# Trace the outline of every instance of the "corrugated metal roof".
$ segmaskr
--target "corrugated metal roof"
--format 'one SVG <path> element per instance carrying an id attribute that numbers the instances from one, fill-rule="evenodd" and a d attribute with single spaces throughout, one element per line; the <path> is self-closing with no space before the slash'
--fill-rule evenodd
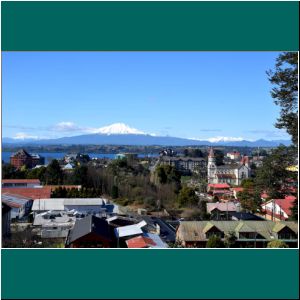
<path id="1" fill-rule="evenodd" d="M 56 210 L 60 211 L 64 210 L 64 199 L 56 198 L 52 198 L 54 199 L 38 199 L 33 202 L 32 211 L 41 211 Z"/>
<path id="2" fill-rule="evenodd" d="M 147 232 L 146 234 L 145 232 L 145 236 L 150 238 L 153 242 L 154 240 L 155 245 L 150 245 L 150 248 L 168 248 L 168 245 L 162 241 L 162 240 L 159 235 Z"/>
<path id="3" fill-rule="evenodd" d="M 40 180 L 38 179 L 2 179 L 2 183 L 33 183 L 40 184 Z"/>
<path id="4" fill-rule="evenodd" d="M 160 235 L 149 233 L 145 233 L 141 236 L 135 237 L 128 240 L 126 242 L 128 248 L 168 248 L 167 244 L 163 242 L 159 236 Z"/>
<path id="5" fill-rule="evenodd" d="M 36 199 L 33 204 L 32 210 L 34 211 L 53 210 L 64 210 L 66 205 L 67 206 L 78 206 L 82 205 L 87 206 L 94 206 L 92 205 L 99 206 L 104 205 L 105 203 L 104 199 L 100 198 L 46 198 L 44 199 Z"/>
<path id="6" fill-rule="evenodd" d="M 11 207 L 15 207 L 16 208 L 24 206 L 28 201 L 32 201 L 32 199 L 25 197 L 20 197 L 22 196 L 6 193 L 2 194 L 1 195 L 2 202 Z"/>
<path id="7" fill-rule="evenodd" d="M 60 198 L 64 200 L 64 204 L 67 205 L 101 205 L 105 204 L 103 198 Z"/>
<path id="8" fill-rule="evenodd" d="M 16 188 L 12 187 L 8 188 L 2 188 L 2 193 L 11 193 L 19 195 L 25 197 L 29 197 L 33 199 L 45 198 L 49 197 L 50 199 L 51 191 L 51 187 L 44 186 L 40 188 L 30 188 L 26 187 L 22 188 Z"/>
<path id="9" fill-rule="evenodd" d="M 117 237 L 124 237 L 134 235 L 142 234 L 144 232 L 140 229 L 142 228 L 137 225 L 139 224 L 133 224 L 135 225 L 131 225 L 119 227 L 114 229 L 115 233 Z"/>
<path id="10" fill-rule="evenodd" d="M 219 202 L 215 203 L 207 203 L 207 212 L 210 213 L 215 209 L 226 212 L 227 211 L 236 211 L 237 209 L 236 204 L 232 202 L 228 202 L 224 203 L 222 202 Z"/>
<path id="11" fill-rule="evenodd" d="M 182 221 L 177 231 L 177 238 L 182 241 L 197 241 L 206 240 L 206 236 L 204 230 L 207 224 L 212 224 L 222 231 L 226 234 L 233 232 L 239 233 L 240 228 L 242 233 L 244 227 L 247 232 L 255 232 L 261 235 L 268 240 L 272 240 L 273 234 L 279 231 L 286 226 L 288 227 L 298 235 L 298 223 L 285 221 L 280 222 L 264 221 Z"/>

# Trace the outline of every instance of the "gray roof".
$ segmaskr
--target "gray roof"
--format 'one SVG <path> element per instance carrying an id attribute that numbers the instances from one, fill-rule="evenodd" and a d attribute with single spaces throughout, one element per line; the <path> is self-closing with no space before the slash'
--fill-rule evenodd
<path id="1" fill-rule="evenodd" d="M 18 156 L 22 156 L 31 157 L 31 156 L 25 149 L 21 149 L 15 153 L 11 155 L 11 157 Z"/>
<path id="2" fill-rule="evenodd" d="M 25 205 L 28 201 L 32 201 L 32 199 L 30 198 L 25 197 L 18 195 L 16 195 L 8 193 L 4 193 L 2 194 L 1 195 L 2 203 L 4 203 L 10 207 L 21 207 Z"/>
<path id="3" fill-rule="evenodd" d="M 67 240 L 67 244 L 69 244 L 82 237 L 92 232 L 103 237 L 108 240 L 112 240 L 113 238 L 112 231 L 110 226 L 107 222 L 106 220 L 90 215 L 88 215 L 88 216 L 82 219 L 77 220 L 73 228 L 74 229 L 71 229 Z"/>
<path id="4" fill-rule="evenodd" d="M 210 213 L 215 209 L 217 209 L 221 211 L 236 211 L 237 209 L 237 205 L 235 203 L 231 202 L 225 202 L 227 203 L 220 202 L 216 202 L 218 203 L 208 203 L 206 204 L 207 208 L 207 212 Z"/>
<path id="5" fill-rule="evenodd" d="M 60 210 L 64 210 L 65 206 L 82 206 L 80 205 L 89 206 L 94 206 L 92 205 L 99 206 L 104 205 L 106 201 L 102 198 L 48 198 L 44 199 L 38 199 L 34 200 L 32 208 L 33 211 L 37 211 Z"/>
<path id="6" fill-rule="evenodd" d="M 64 211 L 59 212 L 55 213 L 50 211 L 49 212 L 41 213 L 36 215 L 34 219 L 33 225 L 36 226 L 46 226 L 44 227 L 51 226 L 49 227 L 55 226 L 59 226 L 74 225 L 74 224 L 76 220 L 76 217 L 73 213 L 71 217 L 70 215 L 71 214 Z"/>

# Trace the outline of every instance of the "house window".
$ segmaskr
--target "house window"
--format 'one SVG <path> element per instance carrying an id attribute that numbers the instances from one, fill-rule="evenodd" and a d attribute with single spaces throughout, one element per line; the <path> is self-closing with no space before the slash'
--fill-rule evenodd
<path id="1" fill-rule="evenodd" d="M 298 237 L 293 233 L 288 232 L 284 232 L 282 233 L 278 233 L 278 239 L 287 240 L 291 239 L 295 239 Z"/>
<path id="2" fill-rule="evenodd" d="M 213 232 L 208 232 L 207 231 L 206 236 L 209 240 L 210 237 L 215 236 L 221 238 L 225 237 L 224 236 L 224 233 L 219 231 L 211 231 Z"/>
<path id="3" fill-rule="evenodd" d="M 239 238 L 242 239 L 262 239 L 263 237 L 259 234 L 255 232 L 240 232 L 239 234 Z"/>

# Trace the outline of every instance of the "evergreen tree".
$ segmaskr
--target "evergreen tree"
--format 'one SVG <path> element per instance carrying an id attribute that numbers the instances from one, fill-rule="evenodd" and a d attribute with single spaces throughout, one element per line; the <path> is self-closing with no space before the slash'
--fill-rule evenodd
<path id="1" fill-rule="evenodd" d="M 290 221 L 298 221 L 298 199 L 296 198 L 293 203 L 293 206 L 291 208 L 291 216 L 289 218 Z"/>
<path id="2" fill-rule="evenodd" d="M 270 155 L 264 159 L 262 167 L 258 168 L 256 173 L 256 177 L 254 181 L 255 186 L 260 192 L 264 191 L 268 194 L 270 198 L 284 198 L 284 196 L 288 190 L 288 181 L 292 178 L 297 179 L 297 173 L 288 171 L 287 168 L 294 163 L 294 157 L 295 151 L 293 147 L 280 146 L 272 151 L 271 155 Z"/>
<path id="3" fill-rule="evenodd" d="M 275 99 L 275 104 L 281 107 L 280 117 L 277 119 L 276 127 L 282 129 L 286 129 L 291 136 L 294 144 L 298 143 L 298 52 L 285 52 L 280 54 L 276 61 L 275 69 L 274 71 L 270 70 L 267 73 L 269 80 L 274 86 L 271 92 L 271 96 Z"/>
<path id="4" fill-rule="evenodd" d="M 47 167 L 44 175 L 46 184 L 55 185 L 64 183 L 63 182 L 63 173 L 60 166 L 58 161 L 55 159 L 51 161 L 51 162 Z"/>
<path id="5" fill-rule="evenodd" d="M 179 193 L 177 199 L 179 206 L 194 206 L 198 204 L 199 199 L 197 195 L 195 194 L 195 190 L 189 187 L 185 186 L 179 191 Z"/>

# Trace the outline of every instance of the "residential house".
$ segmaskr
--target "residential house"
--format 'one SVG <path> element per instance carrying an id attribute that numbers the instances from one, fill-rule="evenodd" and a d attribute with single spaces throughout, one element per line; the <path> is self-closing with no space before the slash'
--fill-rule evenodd
<path id="1" fill-rule="evenodd" d="M 293 207 L 296 197 L 294 196 L 287 196 L 283 199 L 274 199 L 264 202 L 261 206 L 266 219 L 275 221 L 286 220 L 291 216 L 291 208 Z"/>
<path id="2" fill-rule="evenodd" d="M 218 202 L 216 203 L 208 203 L 206 204 L 207 208 L 207 213 L 211 215 L 212 216 L 210 216 L 212 220 L 230 220 L 231 218 L 231 213 L 236 212 L 240 210 L 240 205 L 239 203 L 229 202 L 224 203 L 222 202 Z"/>
<path id="3" fill-rule="evenodd" d="M 74 165 L 71 163 L 66 163 L 68 164 L 64 165 L 62 169 L 65 171 L 73 171 L 74 169 Z"/>
<path id="4" fill-rule="evenodd" d="M 229 152 L 225 155 L 232 160 L 233 160 L 237 161 L 241 159 L 241 155 L 240 152 L 236 151 L 231 151 L 233 152 Z"/>
<path id="5" fill-rule="evenodd" d="M 234 193 L 230 190 L 230 186 L 226 183 L 222 183 L 218 184 L 208 184 L 208 189 L 207 189 L 209 194 L 214 197 L 217 197 L 219 200 L 227 198 L 228 199 L 232 198 L 233 194 Z"/>
<path id="6" fill-rule="evenodd" d="M 248 247 L 263 248 L 267 246 L 268 242 L 279 239 L 285 242 L 289 247 L 294 248 L 298 246 L 298 223 L 294 222 L 280 221 L 282 222 L 262 221 L 182 221 L 179 226 L 176 233 L 176 241 L 184 247 L 206 248 L 206 244 L 210 237 L 215 236 L 219 237 L 224 241 L 227 236 L 233 236 L 235 239 L 235 243 L 234 247 L 239 248 Z"/>

